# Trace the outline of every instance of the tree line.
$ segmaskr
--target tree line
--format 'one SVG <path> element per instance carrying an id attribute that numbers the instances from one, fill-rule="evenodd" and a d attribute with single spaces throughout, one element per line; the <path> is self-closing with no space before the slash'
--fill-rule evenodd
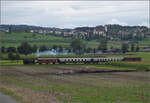
<path id="1" fill-rule="evenodd" d="M 83 40 L 78 39 L 74 39 L 71 44 L 70 46 L 74 49 L 73 50 L 75 53 L 81 55 L 79 54 L 88 53 L 95 53 L 99 51 L 102 51 L 100 52 L 104 53 L 108 52 L 108 48 L 107 39 L 104 39 L 100 40 L 99 46 L 97 48 L 93 48 L 87 47 L 86 46 L 87 43 L 82 41 Z M 137 52 L 141 49 L 140 48 L 138 44 L 135 45 L 133 42 L 132 44 L 126 43 L 122 43 L 121 48 L 122 49 L 116 48 L 115 49 L 112 45 L 110 48 L 112 50 L 114 50 L 114 52 L 120 52 L 124 53 L 129 52 Z"/>
<path id="2" fill-rule="evenodd" d="M 108 48 L 108 46 L 107 39 L 100 40 L 99 45 L 97 48 L 91 48 L 86 46 L 87 44 L 87 42 L 81 40 L 76 38 L 77 39 L 72 40 L 71 44 L 70 42 L 70 47 L 63 48 L 61 45 L 54 45 L 50 48 L 49 48 L 44 45 L 43 45 L 39 47 L 36 45 L 31 46 L 28 42 L 25 42 L 21 43 L 21 45 L 16 48 L 17 47 L 11 47 L 5 48 L 3 45 L 1 48 L 1 53 L 8 53 L 8 57 L 12 59 L 13 58 L 18 59 L 20 58 L 19 54 L 22 54 L 27 55 L 32 53 L 36 53 L 38 49 L 40 52 L 52 49 L 57 50 L 59 51 L 57 52 L 62 52 L 65 48 L 65 50 L 69 50 L 67 51 L 69 52 L 73 51 L 71 52 L 78 54 L 76 55 L 81 55 L 85 53 L 93 53 L 100 52 L 105 53 L 109 51 Z M 112 45 L 110 48 L 110 50 L 115 50 L 116 52 L 120 52 L 124 53 L 129 52 L 138 52 L 140 49 L 139 45 L 132 43 L 131 44 L 127 43 L 122 43 L 121 48 L 121 49 L 113 47 Z"/>
<path id="3" fill-rule="evenodd" d="M 86 46 L 87 43 L 82 41 L 83 40 L 75 39 L 70 43 L 70 48 L 68 47 L 69 48 L 64 48 L 60 45 L 53 45 L 52 48 L 49 48 L 44 45 L 43 45 L 39 47 L 36 46 L 38 45 L 33 45 L 32 47 L 29 43 L 25 42 L 21 43 L 21 45 L 16 48 L 17 47 L 11 47 L 5 48 L 3 45 L 1 48 L 1 53 L 17 53 L 26 55 L 37 52 L 37 50 L 38 48 L 40 52 L 52 49 L 57 50 L 55 49 L 60 49 L 57 51 L 61 52 L 65 49 L 69 51 L 70 52 L 71 52 L 71 48 L 73 52 L 80 55 L 80 54 L 93 52 L 93 53 L 97 51 L 100 51 L 104 53 L 107 52 L 108 48 L 107 41 L 106 39 L 101 40 L 98 47 L 97 48 L 93 48 L 87 47 Z M 136 45 L 133 43 L 129 45 L 129 43 L 122 43 L 120 51 L 119 49 L 117 50 L 122 52 L 125 53 L 130 51 L 131 52 L 138 52 L 140 48 L 139 45 L 136 44 Z M 112 46 L 111 45 L 110 49 L 118 49 L 116 48 L 115 48 Z"/>

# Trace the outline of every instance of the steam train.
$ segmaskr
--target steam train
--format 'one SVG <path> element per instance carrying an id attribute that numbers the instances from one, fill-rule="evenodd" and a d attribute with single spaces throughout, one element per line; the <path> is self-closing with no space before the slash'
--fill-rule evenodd
<path id="1" fill-rule="evenodd" d="M 38 58 L 37 60 L 33 59 L 24 59 L 23 62 L 25 64 L 54 64 L 58 63 L 59 64 L 74 63 L 83 63 L 87 64 L 90 63 L 97 64 L 101 62 L 110 62 L 125 61 L 129 62 L 136 61 L 141 61 L 141 58 L 139 57 L 131 57 L 133 58 L 129 57 L 131 58 L 127 57 L 112 57 L 108 58 Z"/>

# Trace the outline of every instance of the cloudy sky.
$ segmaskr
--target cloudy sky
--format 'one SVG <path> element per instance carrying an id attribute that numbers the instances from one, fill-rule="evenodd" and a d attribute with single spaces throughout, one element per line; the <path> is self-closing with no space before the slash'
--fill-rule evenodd
<path id="1" fill-rule="evenodd" d="M 139 25 L 148 26 L 149 24 L 149 1 L 19 1 L 2 1 L 1 4 L 1 23 L 4 24 L 24 24 L 42 26 L 54 27 L 67 28 L 73 28 L 79 26 L 92 26 L 110 24 L 131 25 Z"/>

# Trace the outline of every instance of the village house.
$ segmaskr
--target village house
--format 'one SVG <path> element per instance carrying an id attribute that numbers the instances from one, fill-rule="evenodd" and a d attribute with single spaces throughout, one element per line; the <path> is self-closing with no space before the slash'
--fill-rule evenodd
<path id="1" fill-rule="evenodd" d="M 38 30 L 38 33 L 43 34 L 44 33 L 43 30 L 39 29 L 41 30 Z"/>
<path id="2" fill-rule="evenodd" d="M 63 36 L 65 36 L 66 37 L 71 35 L 70 32 L 63 32 Z"/>
<path id="3" fill-rule="evenodd" d="M 108 30 L 107 26 L 105 24 L 104 29 L 105 27 L 105 32 L 109 31 Z"/>
<path id="4" fill-rule="evenodd" d="M 80 32 L 81 35 L 88 35 L 88 32 Z"/>
<path id="5" fill-rule="evenodd" d="M 53 33 L 53 31 L 52 30 L 48 30 L 48 33 Z"/>
<path id="6" fill-rule="evenodd" d="M 105 31 L 104 30 L 94 29 L 93 34 L 102 36 L 106 36 Z"/>
<path id="7" fill-rule="evenodd" d="M 133 34 L 134 38 L 137 34 L 135 31 Z"/>
<path id="8" fill-rule="evenodd" d="M 34 30 L 30 30 L 30 33 L 34 33 Z"/>
<path id="9" fill-rule="evenodd" d="M 57 35 L 61 35 L 62 32 L 60 31 L 55 31 L 56 36 Z"/>
<path id="10" fill-rule="evenodd" d="M 123 31 L 120 30 L 118 33 L 120 35 L 127 35 L 128 33 L 129 32 Z"/>
<path id="11" fill-rule="evenodd" d="M 9 29 L 1 28 L 0 27 L 0 31 L 7 33 L 9 32 Z"/>

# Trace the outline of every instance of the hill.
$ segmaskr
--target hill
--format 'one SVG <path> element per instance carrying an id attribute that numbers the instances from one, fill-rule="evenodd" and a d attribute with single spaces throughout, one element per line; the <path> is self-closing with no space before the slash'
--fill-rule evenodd
<path id="1" fill-rule="evenodd" d="M 111 24 L 103 26 L 101 25 L 94 27 L 77 27 L 73 29 L 62 29 L 58 28 L 44 27 L 37 26 L 23 25 L 0 25 L 0 31 L 3 31 L 7 33 L 16 32 L 23 32 L 34 33 L 43 34 L 54 35 L 66 37 L 72 37 L 77 36 L 75 37 L 80 37 L 85 40 L 97 40 L 101 38 L 106 38 L 110 40 L 135 40 L 140 40 L 144 39 L 147 35 L 150 35 L 149 30 L 150 29 L 144 26 L 129 26 L 113 25 L 109 25 Z"/>
<path id="2" fill-rule="evenodd" d="M 46 45 L 48 47 L 52 47 L 54 45 L 60 45 L 64 47 L 69 47 L 71 42 L 74 39 L 71 37 L 64 37 L 52 35 L 41 34 L 35 33 L 19 32 L 12 32 L 11 34 L 9 33 L 0 33 L 1 39 L 1 46 L 10 47 L 10 46 L 14 46 L 16 47 L 20 45 L 22 41 L 23 42 L 26 41 L 30 43 L 32 45 L 36 44 L 37 46 Z M 127 40 L 123 40 L 125 41 L 119 40 L 108 40 L 108 47 L 114 46 L 119 48 L 121 47 L 121 43 L 126 42 L 130 42 Z M 85 43 L 86 41 L 87 46 L 93 48 L 98 47 L 99 43 L 99 40 L 93 40 L 87 41 L 83 40 Z M 138 42 L 140 46 L 141 47 L 145 47 L 149 46 L 150 35 L 149 37 L 148 35 L 146 38 Z"/>

